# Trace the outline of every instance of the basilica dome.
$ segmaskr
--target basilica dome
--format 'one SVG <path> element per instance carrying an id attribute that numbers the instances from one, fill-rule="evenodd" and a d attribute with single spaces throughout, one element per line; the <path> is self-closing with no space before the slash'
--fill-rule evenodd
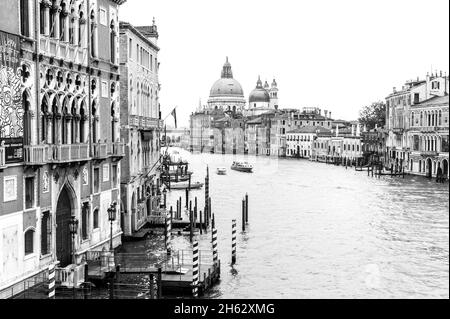
<path id="1" fill-rule="evenodd" d="M 210 91 L 210 97 L 234 96 L 242 97 L 244 95 L 242 87 L 238 81 L 234 79 L 231 68 L 231 64 L 229 63 L 227 58 L 225 63 L 221 74 L 221 78 L 214 83 Z"/>
<path id="2" fill-rule="evenodd" d="M 257 85 L 255 89 L 250 93 L 249 98 L 249 103 L 260 102 L 265 102 L 269 103 L 270 101 L 270 96 L 268 92 L 265 88 L 263 88 L 260 78 L 258 78 Z"/>
<path id="3" fill-rule="evenodd" d="M 221 78 L 215 82 L 211 89 L 210 94 L 211 97 L 220 96 L 232 96 L 234 95 L 239 96 L 243 96 L 244 95 L 243 90 L 239 82 L 232 78 Z"/>

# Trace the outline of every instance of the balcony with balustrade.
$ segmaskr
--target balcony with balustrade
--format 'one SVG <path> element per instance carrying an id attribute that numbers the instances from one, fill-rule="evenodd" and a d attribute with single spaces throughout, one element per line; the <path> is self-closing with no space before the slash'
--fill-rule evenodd
<path id="1" fill-rule="evenodd" d="M 129 125 L 138 129 L 145 130 L 155 130 L 160 128 L 163 126 L 163 122 L 158 119 L 150 117 L 134 115 L 129 115 L 128 119 L 128 123 Z"/>
<path id="2" fill-rule="evenodd" d="M 64 144 L 62 145 L 53 145 L 49 146 L 50 148 L 49 161 L 53 163 L 60 163 L 81 162 L 90 160 L 89 151 L 89 146 L 86 144 Z"/>
<path id="3" fill-rule="evenodd" d="M 115 158 L 116 159 L 120 159 L 124 157 L 125 155 L 125 144 L 122 142 L 117 142 L 112 144 L 112 148 L 111 157 Z"/>
<path id="4" fill-rule="evenodd" d="M 94 144 L 93 145 L 93 159 L 98 160 L 103 160 L 109 157 L 110 151 L 110 144 L 106 143 L 96 143 Z"/>
<path id="5" fill-rule="evenodd" d="M 4 147 L 0 147 L 0 169 L 2 169 L 6 167 L 6 149 Z"/>
<path id="6" fill-rule="evenodd" d="M 62 60 L 78 64 L 87 64 L 87 56 L 88 52 L 87 48 L 83 48 L 79 46 L 69 43 L 65 41 L 61 41 L 44 35 L 41 35 L 39 40 L 40 44 L 40 53 L 49 56 Z"/>
<path id="7" fill-rule="evenodd" d="M 49 162 L 50 161 L 51 147 L 52 146 L 46 145 L 27 145 L 25 146 L 24 147 L 24 161 L 25 165 L 36 166 L 42 166 Z"/>

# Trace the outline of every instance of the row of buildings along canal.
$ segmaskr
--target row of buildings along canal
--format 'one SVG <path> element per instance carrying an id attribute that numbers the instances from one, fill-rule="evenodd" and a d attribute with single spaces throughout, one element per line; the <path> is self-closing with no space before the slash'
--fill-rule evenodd
<path id="1" fill-rule="evenodd" d="M 357 121 L 333 119 L 331 112 L 318 107 L 290 108 L 280 108 L 278 83 L 274 78 L 271 84 L 258 78 L 256 86 L 250 93 L 247 100 L 241 85 L 233 76 L 231 65 L 227 58 L 222 70 L 220 79 L 212 85 L 207 105 L 200 104 L 190 117 L 190 126 L 186 129 L 168 129 L 167 134 L 168 144 L 182 147 L 191 151 L 224 154 L 248 154 L 265 156 L 306 158 L 315 161 L 332 162 L 336 161 L 358 163 L 363 165 L 382 164 L 386 169 L 431 177 L 441 176 L 448 179 L 449 175 L 448 159 L 449 145 L 449 77 L 441 72 L 427 74 L 426 78 L 407 81 L 400 91 L 395 89 L 386 98 L 386 126 L 368 127 Z"/>
<path id="2" fill-rule="evenodd" d="M 159 178 L 160 132 L 162 125 L 159 102 L 158 32 L 154 21 L 147 26 L 135 27 L 119 20 L 120 7 L 126 0 L 3 0 L 0 12 L 0 277 L 0 298 L 9 298 L 23 290 L 27 283 L 45 274 L 50 264 L 58 262 L 57 274 L 69 269 L 82 281 L 86 252 L 107 250 L 120 246 L 123 235 L 130 235 L 142 226 L 151 210 L 159 205 Z"/>

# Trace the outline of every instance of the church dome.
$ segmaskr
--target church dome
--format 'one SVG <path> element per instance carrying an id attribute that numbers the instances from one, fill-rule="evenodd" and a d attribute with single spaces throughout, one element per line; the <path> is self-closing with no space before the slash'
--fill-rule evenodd
<path id="1" fill-rule="evenodd" d="M 228 56 L 223 67 L 221 78 L 214 83 L 210 91 L 210 97 L 231 96 L 236 96 L 243 97 L 244 95 L 242 87 L 238 81 L 234 79 L 232 74 L 231 65 L 228 61 Z"/>
<path id="2" fill-rule="evenodd" d="M 270 96 L 267 90 L 263 88 L 260 78 L 258 78 L 257 85 L 255 89 L 250 93 L 249 99 L 249 103 L 260 102 L 265 102 L 269 103 L 270 101 Z"/>

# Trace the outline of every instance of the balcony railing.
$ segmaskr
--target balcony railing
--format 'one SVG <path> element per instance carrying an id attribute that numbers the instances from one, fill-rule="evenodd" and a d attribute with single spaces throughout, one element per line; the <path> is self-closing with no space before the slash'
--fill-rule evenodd
<path id="1" fill-rule="evenodd" d="M 108 144 L 106 143 L 96 143 L 98 144 L 93 144 L 93 158 L 98 159 L 102 159 L 107 158 L 109 153 L 108 150 Z"/>
<path id="2" fill-rule="evenodd" d="M 50 154 L 48 145 L 28 145 L 24 146 L 24 163 L 27 165 L 45 165 L 48 161 L 49 163 L 49 156 Z"/>
<path id="3" fill-rule="evenodd" d="M 423 156 L 437 156 L 438 154 L 438 152 L 436 151 L 422 151 L 421 154 Z"/>
<path id="4" fill-rule="evenodd" d="M 89 159 L 89 148 L 87 144 L 70 144 L 66 145 L 52 145 L 51 161 L 56 163 L 60 163 L 78 161 L 83 161 Z"/>
<path id="5" fill-rule="evenodd" d="M 150 117 L 134 115 L 129 115 L 129 117 L 128 122 L 130 126 L 134 126 L 139 128 L 142 129 L 155 129 L 159 128 L 163 126 L 163 122 L 158 119 Z"/>
<path id="6" fill-rule="evenodd" d="M 0 147 L 0 168 L 2 168 L 6 166 L 6 155 L 5 153 L 6 151 L 4 147 Z"/>
<path id="7" fill-rule="evenodd" d="M 112 144 L 112 154 L 110 154 L 114 157 L 124 157 L 125 155 L 125 144 L 121 142 L 117 142 Z"/>
<path id="8" fill-rule="evenodd" d="M 58 59 L 63 59 L 66 61 L 81 64 L 87 63 L 87 48 L 81 48 L 72 44 L 54 39 L 52 39 L 46 36 L 41 36 L 40 41 L 40 52 L 43 54 L 52 56 Z"/>

